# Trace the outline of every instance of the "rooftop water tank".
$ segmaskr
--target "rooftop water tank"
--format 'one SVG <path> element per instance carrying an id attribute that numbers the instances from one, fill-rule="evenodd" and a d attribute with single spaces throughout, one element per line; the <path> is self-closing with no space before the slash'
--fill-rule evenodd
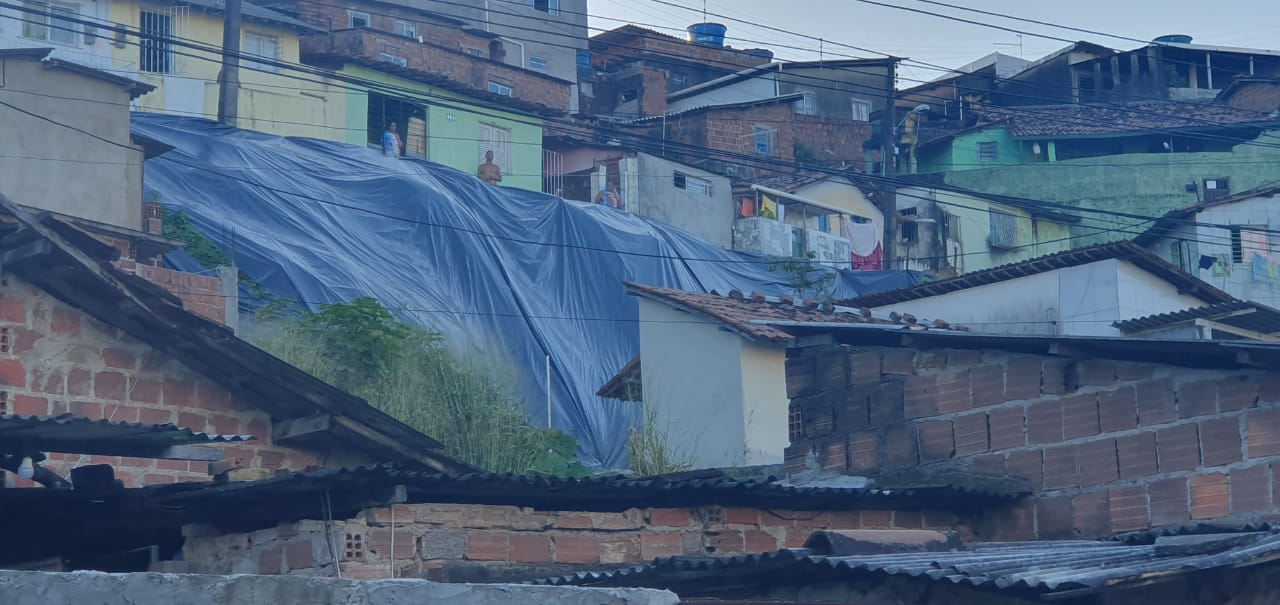
<path id="1" fill-rule="evenodd" d="M 1158 37 L 1153 40 L 1153 43 L 1160 44 L 1190 44 L 1192 41 L 1192 36 L 1186 35 L 1166 35 Z"/>
<path id="2" fill-rule="evenodd" d="M 743 52 L 749 55 L 760 57 L 768 61 L 772 61 L 774 54 L 771 50 L 760 48 L 754 48 L 750 49 L 744 49 Z"/>
<path id="3" fill-rule="evenodd" d="M 687 27 L 688 41 L 698 44 L 713 46 L 723 46 L 727 27 L 719 23 L 699 23 Z"/>

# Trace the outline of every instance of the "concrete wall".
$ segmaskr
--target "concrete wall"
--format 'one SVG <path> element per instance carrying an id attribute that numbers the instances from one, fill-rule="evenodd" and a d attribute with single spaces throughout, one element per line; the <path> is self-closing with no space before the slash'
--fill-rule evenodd
<path id="1" fill-rule="evenodd" d="M 1268 520 L 1280 510 L 1273 488 L 1280 465 L 1280 373 L 1251 370 L 1207 370 L 1167 365 L 983 351 L 836 346 L 790 351 L 788 357 L 788 393 L 803 424 L 787 451 L 788 470 L 804 470 L 814 455 L 829 466 L 847 459 L 850 474 L 883 466 L 906 465 L 1023 477 L 1029 481 L 1035 495 L 1011 508 L 992 512 L 972 529 L 984 540 L 1087 538 L 1201 522 L 1232 524 Z"/>
<path id="2" fill-rule="evenodd" d="M 306 76 L 306 82 L 296 79 L 300 72 L 282 69 L 277 74 L 242 67 L 240 73 L 239 123 L 241 127 L 286 136 L 299 136 L 341 141 L 346 139 L 346 103 L 349 92 L 319 76 Z M 111 71 L 157 86 L 156 90 L 134 102 L 134 109 L 216 120 L 218 92 L 216 82 L 221 60 L 216 54 L 176 45 L 174 51 L 175 68 L 171 74 L 158 74 L 139 71 L 140 48 L 134 43 L 116 47 L 106 39 L 96 43 L 111 48 Z M 222 14 L 193 9 L 183 18 L 176 19 L 174 35 L 196 43 L 220 48 L 222 43 Z M 242 31 L 277 37 L 282 61 L 296 63 L 300 60 L 298 35 L 294 29 L 245 20 Z M 113 0 L 110 4 L 110 20 L 130 28 L 140 27 L 141 9 L 158 10 L 158 5 L 143 4 L 137 0 Z"/>
<path id="3" fill-rule="evenodd" d="M 663 433 L 675 457 L 690 459 L 696 468 L 719 468 L 743 465 L 746 441 L 745 428 L 742 347 L 743 339 L 738 335 L 721 330 L 719 325 L 673 309 L 661 303 L 640 299 L 639 308 L 644 404 L 657 416 L 657 429 Z"/>
<path id="4" fill-rule="evenodd" d="M 129 93 L 120 86 L 67 71 L 45 69 L 40 62 L 28 59 L 0 58 L 4 84 L 0 89 L 0 100 L 35 115 L 27 115 L 7 107 L 0 107 L 4 132 L 0 140 L 0 191 L 20 204 L 136 230 L 142 230 L 142 152 L 130 143 Z M 69 127 L 56 126 L 36 116 L 52 119 Z"/>
<path id="5" fill-rule="evenodd" d="M 343 465 L 366 463 L 374 460 L 324 454 L 272 444 L 272 419 L 251 399 L 228 392 L 179 362 L 116 329 L 95 320 L 13 276 L 5 275 L 6 285 L 0 286 L 0 331 L 8 341 L 0 352 L 0 406 L 8 414 L 50 416 L 69 414 L 90 419 L 153 424 L 172 423 L 201 432 L 254 436 L 258 439 L 221 448 L 227 460 L 239 459 L 244 468 L 301 470 L 316 464 Z M 44 466 L 66 477 L 70 469 L 87 464 L 111 464 L 127 487 L 209 479 L 207 463 L 108 456 L 53 454 Z M 30 482 L 6 474 L 17 486 L 31 486 Z"/>
<path id="6" fill-rule="evenodd" d="M 1202 184 L 1204 179 L 1230 178 L 1231 191 L 1242 192 L 1272 183 L 1276 178 L 1274 167 L 1280 160 L 1280 150 L 1249 144 L 1236 145 L 1231 153 L 1146 153 L 1062 161 L 1012 167 L 949 172 L 945 177 L 948 184 L 993 194 L 1014 196 L 1159 217 L 1170 210 L 1192 206 L 1198 202 L 1198 194 L 1186 191 L 1186 183 Z M 1074 244 L 1080 245 L 1131 237 L 1122 231 L 1096 235 L 1096 223 L 1073 226 Z"/>
<path id="7" fill-rule="evenodd" d="M 482 160 L 479 151 L 479 131 L 481 122 L 511 130 L 511 172 L 503 175 L 502 186 L 538 191 L 542 190 L 542 123 L 534 118 L 487 109 L 467 111 L 468 101 L 464 96 L 356 65 L 347 65 L 341 71 L 354 77 L 370 80 L 395 88 L 401 97 L 418 100 L 427 108 L 428 134 L 427 159 L 474 175 Z M 346 143 L 368 145 L 368 96 L 352 95 L 344 118 Z"/>
<path id="8" fill-rule="evenodd" d="M 504 506 L 456 504 L 400 504 L 363 511 L 353 519 L 334 521 L 330 538 L 322 520 L 304 520 L 254 532 L 221 534 L 206 526 L 188 526 L 180 564 L 192 573 L 332 576 L 336 553 L 344 578 L 383 579 L 392 575 L 440 581 L 517 581 L 646 563 L 660 557 L 757 554 L 788 547 L 800 547 L 813 532 L 828 529 L 893 528 L 954 529 L 959 522 L 954 515 L 935 512 L 872 510 L 825 511 L 817 510 L 763 510 L 749 507 L 633 508 L 618 512 L 557 511 Z"/>
<path id="9" fill-rule="evenodd" d="M 1197 224 L 1181 225 L 1172 237 L 1159 240 L 1152 248 L 1156 253 L 1172 262 L 1177 260 L 1171 250 L 1176 245 L 1182 249 L 1182 261 L 1185 270 L 1237 297 L 1272 306 L 1280 305 L 1280 244 L 1275 235 L 1260 233 L 1256 242 L 1241 242 L 1243 262 L 1234 262 L 1232 252 L 1232 235 L 1230 229 L 1210 225 L 1243 225 L 1275 230 L 1280 228 L 1280 210 L 1274 198 L 1260 197 L 1206 209 L 1189 219 Z M 1208 269 L 1200 269 L 1197 264 L 1201 255 L 1215 257 L 1218 263 Z"/>
<path id="10" fill-rule="evenodd" d="M 946 172 L 975 170 L 1000 166 L 1017 166 L 1034 161 L 1036 156 L 1030 154 L 1022 143 L 1012 138 L 1005 126 L 994 126 L 985 129 L 958 134 L 951 141 L 940 143 L 919 153 L 918 158 L 918 172 Z M 996 143 L 998 152 L 995 160 L 980 161 L 979 149 L 980 143 Z M 1047 157 L 1048 144 L 1042 144 L 1042 157 Z M 980 191 L 993 193 L 983 189 L 974 189 Z"/>
<path id="11" fill-rule="evenodd" d="M 757 216 L 735 220 L 732 225 L 733 249 L 780 257 L 790 257 L 793 253 L 793 232 L 790 226 L 785 223 L 769 218 Z"/>
<path id="12" fill-rule="evenodd" d="M 1178 293 L 1176 287 L 1126 262 L 1113 260 L 1098 262 L 961 290 L 942 295 L 887 305 L 876 309 L 885 312 L 909 312 L 919 317 L 938 318 L 979 331 L 1012 334 L 1094 336 L 1119 336 L 1120 332 L 1110 325 L 1115 321 L 1180 310 L 1205 304 L 1201 299 Z"/>
<path id="13" fill-rule="evenodd" d="M 0 571 L 0 589 L 8 605 L 44 605 L 52 603 L 92 603 L 96 605 L 122 605 L 170 603 L 184 605 L 277 605 L 288 604 L 327 605 L 400 605 L 408 603 L 455 603 L 461 605 L 506 605 L 514 603 L 569 605 L 676 605 L 677 597 L 670 592 L 644 589 L 603 589 L 502 585 L 441 584 L 411 580 L 390 580 L 363 582 L 332 578 L 281 576 L 223 576 L 155 573 L 109 574 L 91 572 L 59 573 Z"/>
<path id="14" fill-rule="evenodd" d="M 770 346 L 743 341 L 741 350 L 743 403 L 744 409 L 745 457 L 744 464 L 749 465 L 778 464 L 783 462 L 788 440 L 786 432 L 780 429 L 788 424 L 788 407 L 786 403 L 785 348 L 778 346 Z"/>
<path id="15" fill-rule="evenodd" d="M 84 26 L 74 25 L 80 32 L 71 43 L 24 37 L 24 19 L 40 18 L 15 9 L 0 8 L 0 48 L 52 48 L 51 57 L 69 61 L 94 68 L 105 69 L 112 68 L 110 40 L 84 36 Z M 109 18 L 109 3 L 89 0 L 69 0 L 65 2 L 59 1 L 59 5 L 74 7 L 79 18 L 105 20 Z"/>
<path id="16" fill-rule="evenodd" d="M 735 215 L 733 198 L 729 179 L 720 175 L 647 154 L 636 154 L 636 181 L 638 185 L 638 195 L 626 199 L 628 211 L 678 227 L 727 249 L 732 247 L 732 225 Z M 711 182 L 711 196 L 674 187 L 674 174 L 677 172 Z"/>

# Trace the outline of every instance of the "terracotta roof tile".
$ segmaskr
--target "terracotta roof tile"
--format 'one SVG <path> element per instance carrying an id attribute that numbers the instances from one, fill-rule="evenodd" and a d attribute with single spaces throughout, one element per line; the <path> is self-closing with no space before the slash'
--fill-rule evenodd
<path id="1" fill-rule="evenodd" d="M 628 293 L 669 305 L 674 308 L 721 323 L 744 337 L 775 342 L 790 342 L 793 337 L 783 330 L 761 323 L 770 321 L 789 322 L 868 324 L 898 326 L 904 329 L 951 329 L 945 321 L 919 319 L 909 314 L 874 315 L 868 310 L 821 303 L 812 300 L 800 301 L 787 297 L 745 296 L 735 290 L 728 296 L 692 292 L 637 284 L 628 282 L 626 286 Z"/>

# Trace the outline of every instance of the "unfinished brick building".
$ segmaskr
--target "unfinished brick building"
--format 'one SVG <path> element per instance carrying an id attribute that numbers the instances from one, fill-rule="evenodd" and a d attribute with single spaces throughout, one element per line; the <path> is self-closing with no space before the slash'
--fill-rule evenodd
<path id="1" fill-rule="evenodd" d="M 790 350 L 786 368 L 792 418 L 788 466 L 797 472 L 814 463 L 853 474 L 880 467 L 961 468 L 981 473 L 1021 477 L 1029 481 L 1035 496 L 978 522 L 972 529 L 986 540 L 1014 540 L 1097 537 L 1204 522 L 1245 525 L 1268 521 L 1280 514 L 1280 499 L 1273 495 L 1280 443 L 1280 351 L 1272 345 L 1226 341 L 1162 341 L 1102 338 L 1028 337 L 886 330 L 820 330 L 795 326 L 794 334 L 823 334 L 824 343 Z"/>

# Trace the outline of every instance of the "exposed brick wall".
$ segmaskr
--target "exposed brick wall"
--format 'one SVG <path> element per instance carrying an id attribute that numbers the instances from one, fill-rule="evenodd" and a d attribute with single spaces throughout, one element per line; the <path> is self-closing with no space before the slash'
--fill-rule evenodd
<path id="1" fill-rule="evenodd" d="M 1037 494 L 1016 507 L 995 514 L 974 529 L 985 539 L 1092 537 L 1202 521 L 1258 520 L 1280 518 L 1280 462 L 1280 374 L 1261 371 L 1196 370 L 1163 365 L 1011 354 L 997 351 L 917 351 L 909 349 L 833 347 L 792 351 L 787 362 L 788 390 L 803 425 L 786 454 L 789 468 L 799 470 L 814 451 L 823 465 L 853 472 L 895 465 L 956 466 L 986 473 L 1027 477 Z"/>
<path id="2" fill-rule="evenodd" d="M 415 504 L 371 509 L 351 520 L 337 522 L 334 531 L 344 577 L 369 579 L 390 577 L 392 553 L 392 521 L 394 517 L 394 555 L 398 576 L 446 580 L 447 567 L 454 564 L 498 568 L 527 565 L 536 576 L 546 565 L 600 568 L 651 561 L 658 556 L 759 553 L 799 546 L 815 531 L 823 529 L 892 528 L 952 528 L 958 523 L 952 514 L 881 511 L 822 512 L 709 507 L 686 509 L 632 509 L 622 512 L 540 511 L 510 506 L 451 504 Z M 182 552 L 190 571 L 197 573 L 308 573 L 332 575 L 332 561 L 322 522 L 306 521 L 248 534 L 219 535 L 190 530 Z"/>
<path id="3" fill-rule="evenodd" d="M 861 166 L 864 158 L 863 144 L 873 136 L 870 125 L 865 122 L 795 114 L 795 105 L 787 103 L 736 109 L 705 110 L 669 118 L 664 126 L 658 126 L 650 136 L 662 137 L 682 143 L 715 149 L 735 154 L 756 155 L 754 133 L 757 127 L 773 131 L 773 154 L 767 157 L 778 161 L 795 162 L 797 145 L 802 146 L 814 156 L 809 161 L 830 165 Z M 756 167 L 757 173 L 778 172 L 781 168 Z M 689 156 L 684 161 L 694 163 L 706 158 Z M 746 163 L 727 159 L 729 163 Z"/>
<path id="4" fill-rule="evenodd" d="M 667 110 L 667 74 L 666 70 L 645 66 L 642 71 L 640 98 L 640 117 L 657 116 L 663 115 Z"/>
<path id="5" fill-rule="evenodd" d="M 393 34 L 369 29 L 357 29 L 303 37 L 300 43 L 302 55 L 336 55 L 378 61 L 380 53 L 388 53 L 406 59 L 406 68 L 436 77 L 445 78 L 486 93 L 489 80 L 497 81 L 511 87 L 515 98 L 553 108 L 568 109 L 570 97 L 570 83 L 534 71 L 511 66 L 498 61 L 471 56 L 460 50 L 424 43 Z"/>
<path id="6" fill-rule="evenodd" d="M 314 454 L 271 444 L 271 419 L 175 360 L 57 300 L 14 276 L 4 276 L 0 291 L 0 393 L 6 413 L 41 416 L 67 414 L 94 419 L 148 423 L 173 423 L 207 433 L 253 435 L 258 440 L 223 448 L 227 459 L 239 459 L 244 468 L 300 470 L 320 462 Z M 130 458 L 52 454 L 46 467 L 66 477 L 71 468 L 85 464 L 111 463 L 126 486 L 209 479 L 207 463 Z M 30 483 L 8 476 L 23 486 Z"/>
<path id="7" fill-rule="evenodd" d="M 156 266 L 144 265 L 131 265 L 125 262 L 120 268 L 129 270 L 169 291 L 180 299 L 186 309 L 218 323 L 226 324 L 228 298 L 223 292 L 221 279 L 216 276 L 194 274 Z"/>
<path id="8" fill-rule="evenodd" d="M 396 21 L 408 22 L 416 26 L 417 34 L 426 41 L 443 47 L 463 51 L 468 48 L 480 51 L 485 58 L 489 57 L 490 39 L 469 33 L 458 27 L 424 19 L 421 13 L 412 9 L 384 3 L 375 5 L 362 3 L 347 3 L 339 5 L 334 3 L 299 0 L 297 4 L 299 19 L 321 30 L 330 31 L 350 29 L 349 10 L 363 11 L 371 17 L 368 28 L 394 34 L 398 32 Z"/>
<path id="9" fill-rule="evenodd" d="M 768 63 L 770 59 L 728 47 L 719 47 L 692 43 L 653 32 L 622 39 L 610 44 L 592 43 L 593 65 L 597 70 L 605 71 L 646 54 L 656 55 L 660 57 L 680 57 L 731 72 Z"/>

